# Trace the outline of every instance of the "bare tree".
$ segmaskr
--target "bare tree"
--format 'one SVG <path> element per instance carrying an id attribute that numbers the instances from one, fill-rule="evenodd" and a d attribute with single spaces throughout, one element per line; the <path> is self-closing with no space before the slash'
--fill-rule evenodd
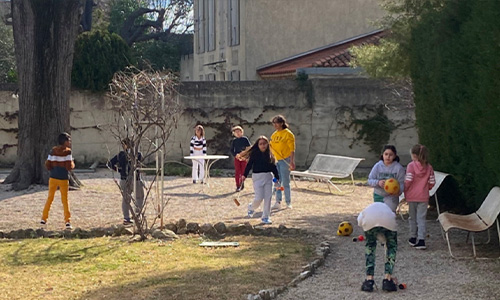
<path id="1" fill-rule="evenodd" d="M 172 73 L 164 73 L 150 70 L 142 71 L 129 67 L 126 71 L 116 73 L 110 85 L 110 96 L 117 113 L 115 122 L 109 128 L 110 133 L 120 142 L 126 138 L 130 143 L 130 149 L 126 152 L 130 167 L 124 188 L 117 183 L 121 193 L 129 204 L 129 210 L 133 218 L 137 232 L 142 240 L 146 239 L 147 234 L 163 211 L 160 211 L 166 203 L 153 203 L 154 184 L 158 182 L 159 172 L 155 173 L 149 184 L 145 184 L 144 205 L 140 208 L 133 193 L 137 172 L 145 166 L 144 162 L 160 157 L 156 154 L 164 155 L 164 149 L 172 131 L 176 125 L 181 108 L 176 97 L 176 88 L 177 80 Z M 157 212 L 149 224 L 146 213 L 147 205 L 153 205 Z M 142 155 L 142 161 L 138 160 L 140 151 Z"/>

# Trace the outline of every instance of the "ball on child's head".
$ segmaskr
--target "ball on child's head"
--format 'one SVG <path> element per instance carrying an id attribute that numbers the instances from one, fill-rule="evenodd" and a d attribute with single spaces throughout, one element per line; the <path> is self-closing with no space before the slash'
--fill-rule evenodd
<path id="1" fill-rule="evenodd" d="M 344 221 L 339 224 L 337 234 L 340 236 L 348 236 L 352 234 L 353 230 L 352 224 L 350 222 Z"/>
<path id="2" fill-rule="evenodd" d="M 395 195 L 399 194 L 400 188 L 399 183 L 396 179 L 392 178 L 385 180 L 385 184 L 384 189 L 388 194 Z"/>

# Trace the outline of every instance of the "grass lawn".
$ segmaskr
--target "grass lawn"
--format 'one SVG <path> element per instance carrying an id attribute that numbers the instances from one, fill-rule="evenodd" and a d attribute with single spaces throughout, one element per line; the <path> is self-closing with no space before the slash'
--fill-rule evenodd
<path id="1" fill-rule="evenodd" d="M 0 239 L 0 299 L 178 299 L 241 299 L 244 294 L 257 292 L 261 289 L 286 284 L 300 272 L 302 266 L 309 262 L 313 254 L 313 246 L 299 239 L 289 238 L 242 236 L 227 237 L 224 241 L 238 241 L 241 246 L 234 248 L 203 248 L 198 246 L 203 238 L 197 237 L 185 237 L 173 242 L 150 241 L 131 243 L 125 240 L 116 238 L 74 239 L 29 239 L 17 241 Z"/>

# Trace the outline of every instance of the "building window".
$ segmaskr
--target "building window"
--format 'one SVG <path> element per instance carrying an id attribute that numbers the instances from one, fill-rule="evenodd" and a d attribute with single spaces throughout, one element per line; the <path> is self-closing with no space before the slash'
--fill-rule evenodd
<path id="1" fill-rule="evenodd" d="M 205 0 L 206 2 L 206 7 L 207 19 L 206 17 L 207 23 L 206 21 L 207 27 L 206 25 L 207 32 L 206 37 L 207 35 L 207 47 L 208 51 L 214 51 L 215 49 L 215 24 L 216 26 L 215 17 L 215 0 Z"/>
<path id="2" fill-rule="evenodd" d="M 215 0 L 200 0 L 196 3 L 198 3 L 196 13 L 196 26 L 195 30 L 197 34 L 197 53 L 203 53 L 206 51 L 214 51 L 216 43 L 215 38 L 216 38 L 215 33 L 216 33 L 215 28 L 216 24 L 215 15 Z"/>
<path id="3" fill-rule="evenodd" d="M 228 76 L 230 81 L 240 81 L 240 71 L 238 70 L 234 70 L 229 72 L 228 71 Z"/>
<path id="4" fill-rule="evenodd" d="M 197 34 L 197 53 L 204 53 L 205 51 L 205 25 L 204 4 L 205 0 L 199 0 L 198 2 L 196 14 L 196 26 L 195 30 Z"/>
<path id="5" fill-rule="evenodd" d="M 239 45 L 240 41 L 240 9 L 239 0 L 228 0 L 229 2 L 229 19 L 230 41 L 230 46 L 232 46 Z"/>
<path id="6" fill-rule="evenodd" d="M 214 73 L 209 73 L 211 74 L 206 74 L 205 78 L 207 82 L 208 81 L 216 81 L 216 74 Z"/>

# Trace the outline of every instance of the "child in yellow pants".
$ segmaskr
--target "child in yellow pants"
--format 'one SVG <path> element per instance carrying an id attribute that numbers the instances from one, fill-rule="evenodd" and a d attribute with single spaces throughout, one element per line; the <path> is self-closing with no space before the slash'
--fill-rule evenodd
<path id="1" fill-rule="evenodd" d="M 71 136 L 67 133 L 61 133 L 58 137 L 58 146 L 53 147 L 45 163 L 46 167 L 50 172 L 48 197 L 44 208 L 40 224 L 45 225 L 48 218 L 51 205 L 53 201 L 56 190 L 59 188 L 61 193 L 61 199 L 63 206 L 66 229 L 71 229 L 72 227 L 70 221 L 71 216 L 70 212 L 68 199 L 69 181 L 69 173 L 74 167 L 71 150 Z"/>

